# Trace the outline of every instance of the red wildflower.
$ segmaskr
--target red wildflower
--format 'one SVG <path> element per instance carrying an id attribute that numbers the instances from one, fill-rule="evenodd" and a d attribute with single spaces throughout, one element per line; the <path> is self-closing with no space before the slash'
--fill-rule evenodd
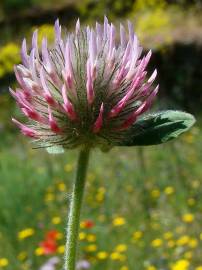
<path id="1" fill-rule="evenodd" d="M 57 250 L 57 237 L 59 233 L 57 230 L 50 230 L 46 233 L 44 241 L 43 240 L 40 244 L 40 246 L 43 250 L 43 254 L 47 255 L 55 253 Z"/>
<path id="2" fill-rule="evenodd" d="M 53 240 L 53 241 L 57 239 L 58 234 L 59 234 L 57 230 L 51 230 L 47 232 L 46 235 L 45 239 L 48 240 Z"/>
<path id="3" fill-rule="evenodd" d="M 40 245 L 43 249 L 44 254 L 47 255 L 55 253 L 57 250 L 57 244 L 55 240 L 48 239 L 40 243 Z"/>
<path id="4" fill-rule="evenodd" d="M 90 228 L 94 227 L 95 224 L 94 223 L 92 220 L 85 220 L 83 224 L 84 228 L 90 229 Z"/>

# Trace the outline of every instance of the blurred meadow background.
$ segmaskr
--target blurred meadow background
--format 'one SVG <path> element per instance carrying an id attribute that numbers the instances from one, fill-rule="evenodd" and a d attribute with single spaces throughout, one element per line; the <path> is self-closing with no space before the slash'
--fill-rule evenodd
<path id="1" fill-rule="evenodd" d="M 77 155 L 77 151 L 69 151 L 62 155 L 52 156 L 41 150 L 33 150 L 29 139 L 23 137 L 11 122 L 11 116 L 15 114 L 22 118 L 8 92 L 8 86 L 16 86 L 12 66 L 20 62 L 20 51 L 21 41 L 25 36 L 29 42 L 34 28 L 39 28 L 39 41 L 45 35 L 51 44 L 53 40 L 53 23 L 57 17 L 70 31 L 79 16 L 83 24 L 92 24 L 97 20 L 102 21 L 104 13 L 117 25 L 129 18 L 134 23 L 135 29 L 146 51 L 152 47 L 153 57 L 149 68 L 157 67 L 160 90 L 158 98 L 155 104 L 156 108 L 173 108 L 185 110 L 196 115 L 197 123 L 190 132 L 182 136 L 179 140 L 160 146 L 141 148 L 116 148 L 106 154 L 94 149 L 91 159 L 80 227 L 79 244 L 78 269 L 113 270 L 202 270 L 202 145 L 201 141 L 202 86 L 202 0 L 196 0 L 69 0 L 0 0 L 0 7 L 0 269 L 11 270 L 54 270 L 62 268 L 65 237 L 65 229 L 67 210 Z"/>

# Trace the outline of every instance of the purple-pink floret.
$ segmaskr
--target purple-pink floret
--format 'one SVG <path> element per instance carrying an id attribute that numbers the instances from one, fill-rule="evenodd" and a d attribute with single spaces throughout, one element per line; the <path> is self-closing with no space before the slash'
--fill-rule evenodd
<path id="1" fill-rule="evenodd" d="M 28 54 L 26 39 L 23 40 L 21 53 L 22 63 L 14 68 L 19 87 L 14 91 L 10 89 L 11 94 L 16 100 L 23 113 L 29 120 L 26 126 L 13 118 L 13 121 L 21 130 L 24 135 L 34 138 L 40 147 L 48 147 L 56 145 L 71 148 L 84 144 L 88 144 L 92 146 L 107 144 L 112 146 L 124 138 L 139 116 L 149 109 L 158 91 L 158 87 L 152 86 L 157 74 L 156 69 L 149 77 L 146 70 L 151 56 L 151 51 L 142 57 L 142 48 L 134 32 L 132 23 L 128 21 L 128 32 L 121 23 L 119 33 L 114 25 L 109 23 L 105 16 L 103 25 L 96 23 L 95 29 L 88 27 L 81 27 L 78 19 L 76 24 L 75 31 L 65 36 L 62 35 L 62 29 L 57 19 L 55 26 L 55 43 L 48 48 L 47 38 L 43 38 L 41 49 L 38 48 L 37 29 L 33 34 L 31 50 Z"/>

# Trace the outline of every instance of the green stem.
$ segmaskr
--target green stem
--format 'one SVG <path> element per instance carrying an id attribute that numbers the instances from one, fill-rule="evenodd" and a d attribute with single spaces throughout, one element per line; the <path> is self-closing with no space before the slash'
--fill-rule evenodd
<path id="1" fill-rule="evenodd" d="M 77 245 L 79 228 L 80 220 L 80 216 L 83 194 L 84 192 L 86 173 L 88 165 L 89 155 L 90 150 L 88 147 L 84 147 L 86 148 L 81 149 L 78 160 L 77 167 L 76 177 L 75 182 L 73 188 L 71 200 L 68 220 L 67 233 L 66 247 L 65 254 L 65 263 L 64 270 L 75 270 L 76 258 Z"/>

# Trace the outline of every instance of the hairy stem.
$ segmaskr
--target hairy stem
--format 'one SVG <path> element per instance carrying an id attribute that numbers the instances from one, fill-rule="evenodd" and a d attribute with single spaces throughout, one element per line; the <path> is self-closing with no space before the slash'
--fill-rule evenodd
<path id="1" fill-rule="evenodd" d="M 78 160 L 77 166 L 76 177 L 73 188 L 71 200 L 68 220 L 67 233 L 66 247 L 65 254 L 65 263 L 64 270 L 75 270 L 76 258 L 77 245 L 79 228 L 80 220 L 80 216 L 83 194 L 84 192 L 86 173 L 88 165 L 89 155 L 90 149 L 87 147 L 81 149 Z"/>

